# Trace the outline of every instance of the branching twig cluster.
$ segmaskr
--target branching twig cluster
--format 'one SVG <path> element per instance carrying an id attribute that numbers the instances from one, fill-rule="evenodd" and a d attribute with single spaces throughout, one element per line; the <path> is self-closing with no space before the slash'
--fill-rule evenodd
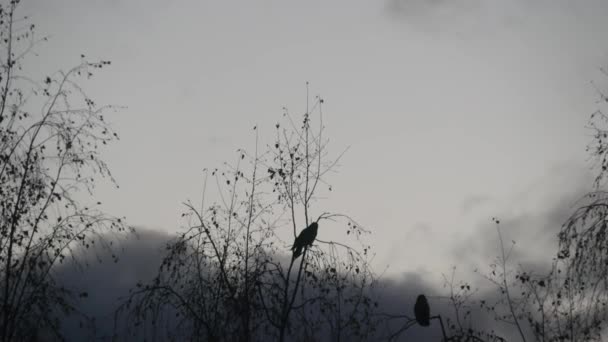
<path id="1" fill-rule="evenodd" d="M 24 77 L 22 67 L 37 41 L 34 25 L 27 25 L 27 18 L 17 18 L 16 13 L 19 1 L 14 0 L 0 6 L 0 133 L 0 341 L 60 338 L 59 319 L 61 313 L 74 311 L 74 298 L 87 296 L 86 292 L 76 293 L 67 289 L 56 281 L 54 272 L 58 265 L 69 260 L 81 266 L 73 248 L 77 246 L 88 248 L 95 245 L 108 246 L 104 233 L 125 231 L 124 220 L 106 215 L 99 209 L 98 204 L 86 205 L 82 202 L 81 192 L 92 193 L 97 177 L 108 177 L 113 180 L 108 168 L 99 155 L 99 148 L 119 137 L 102 116 L 110 107 L 96 105 L 77 83 L 79 78 L 92 76 L 94 70 L 107 66 L 111 62 L 103 61 L 92 63 L 83 58 L 81 64 L 67 71 L 44 77 L 39 81 Z"/>
<path id="2" fill-rule="evenodd" d="M 256 147 L 253 153 L 239 149 L 236 163 L 207 172 L 215 181 L 216 189 L 205 189 L 204 193 L 214 191 L 217 200 L 211 205 L 198 208 L 190 202 L 186 202 L 187 229 L 174 241 L 168 245 L 168 253 L 155 281 L 150 284 L 142 284 L 132 292 L 119 312 L 129 316 L 135 325 L 144 327 L 144 333 L 169 335 L 177 332 L 189 340 L 223 341 L 228 340 L 317 340 L 322 336 L 331 336 L 333 340 L 363 339 L 373 332 L 370 313 L 375 304 L 367 294 L 375 279 L 368 264 L 369 247 L 360 238 L 369 232 L 347 215 L 323 212 L 316 209 L 319 191 L 332 191 L 326 180 L 327 173 L 336 167 L 340 158 L 328 160 L 327 146 L 322 119 L 322 99 L 317 96 L 299 124 L 285 110 L 283 122 L 275 125 L 276 133 L 274 141 L 261 150 L 256 126 Z M 319 222 L 319 239 L 300 256 L 289 257 L 289 248 L 299 231 L 313 222 Z M 345 222 L 344 241 L 328 241 L 322 239 L 324 228 Z M 311 115 L 313 111 L 319 114 L 319 129 L 313 129 Z"/>

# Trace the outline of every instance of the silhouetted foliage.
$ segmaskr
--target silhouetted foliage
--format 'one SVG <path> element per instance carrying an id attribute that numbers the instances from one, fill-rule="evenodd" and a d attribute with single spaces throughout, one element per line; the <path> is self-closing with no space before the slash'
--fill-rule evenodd
<path id="1" fill-rule="evenodd" d="M 506 339 L 497 335 L 497 330 L 507 331 L 511 326 L 521 341 L 602 341 L 602 330 L 606 328 L 606 291 L 602 288 L 604 279 L 597 277 L 591 269 L 586 269 L 587 273 L 577 268 L 579 263 L 585 264 L 585 257 L 581 254 L 574 253 L 570 255 L 560 248 L 548 271 L 526 269 L 522 266 L 512 267 L 509 259 L 515 243 L 506 252 L 500 229 L 499 219 L 493 219 L 496 225 L 499 239 L 500 256 L 490 266 L 490 271 L 484 276 L 497 290 L 496 295 L 474 300 L 473 293 L 467 283 L 454 284 L 452 277 L 450 301 L 454 304 L 456 322 L 448 320 L 449 340 L 466 341 L 468 337 L 474 336 L 473 341 L 502 341 Z M 476 309 L 489 314 L 497 324 L 493 331 L 476 330 L 471 323 L 463 325 L 462 320 L 468 320 Z M 564 225 L 560 233 L 560 247 L 563 247 L 562 233 L 573 228 L 572 224 L 579 219 L 580 207 Z M 592 254 L 596 252 L 592 248 L 584 253 Z"/>
<path id="2" fill-rule="evenodd" d="M 284 123 L 276 123 L 276 139 L 260 153 L 258 131 L 255 126 L 256 141 L 254 153 L 239 149 L 235 164 L 205 172 L 205 187 L 200 207 L 187 201 L 184 218 L 188 220 L 187 227 L 167 248 L 168 253 L 154 282 L 137 286 L 117 314 L 127 314 L 133 324 L 130 332 L 179 339 L 209 341 L 228 341 L 275 340 L 314 341 L 323 336 L 331 336 L 333 340 L 365 340 L 373 331 L 372 314 L 374 303 L 367 293 L 375 280 L 368 263 L 369 246 L 362 244 L 360 237 L 368 232 L 348 216 L 323 212 L 318 209 L 318 194 L 322 188 L 332 191 L 325 178 L 329 171 L 334 170 L 340 157 L 328 161 L 321 110 L 323 100 L 318 96 L 298 126 L 285 110 Z M 344 222 L 343 242 L 322 240 L 324 229 L 335 229 L 340 222 Z M 319 129 L 312 130 L 310 112 L 319 112 Z M 213 191 L 217 200 L 208 207 L 204 202 L 207 193 Z M 208 174 L 214 179 L 217 187 L 211 190 L 206 186 Z M 321 212 L 314 222 L 311 216 L 313 211 Z M 297 237 L 297 228 L 306 227 Z"/>
<path id="3" fill-rule="evenodd" d="M 450 277 L 444 276 L 447 293 L 444 297 L 419 295 L 413 307 L 409 305 L 397 314 L 382 313 L 371 291 L 378 281 L 369 264 L 370 248 L 361 236 L 370 233 L 348 215 L 325 212 L 321 198 L 333 190 L 327 179 L 343 155 L 329 158 L 322 113 L 323 99 L 317 96 L 298 122 L 285 110 L 282 121 L 276 124 L 272 143 L 260 143 L 256 125 L 254 151 L 238 149 L 235 163 L 205 171 L 201 203 L 185 202 L 184 226 L 177 237 L 168 244 L 156 277 L 150 282 L 137 284 L 116 313 L 117 339 L 139 337 L 181 341 L 317 341 L 321 339 L 355 341 L 408 339 L 407 330 L 418 325 L 429 331 L 440 327 L 444 341 L 504 341 L 511 339 L 548 342 L 602 340 L 608 315 L 608 193 L 603 189 L 608 171 L 608 118 L 601 109 L 591 115 L 590 124 L 594 139 L 588 149 L 599 167 L 594 191 L 586 195 L 559 231 L 557 251 L 546 269 L 527 269 L 510 259 L 514 245 L 505 246 L 498 219 L 493 219 L 499 241 L 499 254 L 485 271 L 477 271 L 491 287 L 480 294 L 470 281 L 456 281 L 455 269 Z M 19 0 L 0 3 L 0 247 L 0 341 L 61 340 L 61 317 L 77 312 L 76 302 L 89 296 L 86 291 L 74 291 L 54 278 L 57 265 L 69 262 L 78 267 L 84 265 L 74 248 L 110 248 L 109 234 L 126 231 L 124 221 L 99 211 L 100 203 L 87 205 L 85 194 L 92 194 L 96 180 L 104 176 L 114 182 L 105 162 L 100 157 L 98 148 L 118 138 L 102 114 L 113 107 L 96 105 L 77 83 L 92 76 L 94 71 L 110 65 L 110 61 L 88 62 L 83 54 L 79 65 L 67 71 L 33 77 L 24 72 L 26 58 L 40 40 L 26 18 L 15 17 Z M 312 126 L 312 113 L 318 113 L 318 130 Z M 493 322 L 490 328 L 479 323 L 480 316 Z M 336 241 L 327 238 L 329 231 L 340 232 Z M 608 104 L 608 97 L 600 92 L 600 105 Z M 208 195 L 214 197 L 210 206 L 204 202 Z M 209 176 L 216 186 L 207 187 Z M 379 332 L 382 323 L 389 328 Z"/>
<path id="4" fill-rule="evenodd" d="M 417 323 L 421 326 L 429 327 L 432 319 L 439 319 L 445 341 L 506 341 L 505 334 L 509 336 L 509 340 L 549 342 L 574 341 L 605 341 L 608 315 L 608 192 L 602 190 L 608 170 L 608 118 L 600 109 L 591 115 L 590 127 L 594 132 L 594 139 L 588 149 L 599 165 L 599 173 L 595 179 L 596 190 L 581 198 L 578 207 L 562 226 L 557 235 L 558 243 L 554 257 L 549 260 L 549 267 L 544 270 L 538 267 L 529 270 L 522 265 L 512 266 L 511 255 L 515 245 L 505 246 L 500 228 L 500 219 L 493 218 L 499 242 L 499 254 L 490 265 L 487 274 L 476 270 L 494 289 L 485 289 L 480 297 L 477 288 L 472 288 L 469 281 L 455 281 L 455 267 L 451 277 L 444 276 L 446 286 L 449 290 L 448 297 L 440 298 L 445 304 L 442 313 L 431 317 L 429 303 L 424 295 L 418 296 L 414 309 L 415 318 L 402 314 L 379 313 L 385 323 L 395 320 L 403 321 L 398 327 L 388 325 L 386 338 L 391 341 L 403 336 L 407 338 L 407 330 Z M 481 316 L 491 319 L 491 326 L 477 322 Z M 602 106 L 608 103 L 608 97 L 600 93 Z M 446 317 L 446 327 L 443 323 L 442 314 Z M 602 68 L 604 75 L 608 75 Z"/>
<path id="5" fill-rule="evenodd" d="M 521 341 L 602 341 L 607 327 L 608 307 L 608 195 L 603 189 L 608 167 L 608 129 L 606 125 L 608 119 L 601 108 L 591 116 L 589 127 L 594 131 L 594 139 L 587 149 L 597 162 L 599 172 L 595 180 L 596 190 L 582 197 L 578 207 L 559 230 L 557 251 L 548 270 L 526 269 L 520 265 L 513 267 L 509 259 L 515 243 L 506 250 L 500 230 L 500 220 L 493 218 L 499 238 L 500 255 L 490 266 L 489 272 L 484 277 L 498 290 L 494 295 L 479 299 L 474 299 L 469 283 L 454 284 L 454 278 L 447 282 L 451 292 L 449 299 L 455 311 L 453 318 L 448 320 L 449 341 L 493 341 L 505 340 L 496 334 L 497 330 L 507 331 L 512 327 Z M 479 310 L 490 314 L 496 323 L 496 330 L 487 331 L 483 329 L 477 330 L 470 321 L 471 314 Z M 600 106 L 608 104 L 608 97 L 600 92 Z M 462 320 L 470 320 L 464 326 Z M 608 75 L 602 68 L 604 75 Z"/>
<path id="6" fill-rule="evenodd" d="M 63 314 L 75 312 L 75 301 L 88 296 L 87 292 L 76 292 L 57 282 L 54 277 L 56 265 L 70 261 L 81 267 L 72 249 L 79 245 L 87 248 L 96 244 L 108 247 L 106 240 L 98 238 L 102 232 L 118 232 L 126 229 L 123 220 L 105 214 L 98 209 L 98 204 L 85 205 L 86 193 L 92 193 L 96 178 L 111 177 L 108 167 L 99 156 L 99 148 L 118 137 L 104 120 L 103 113 L 111 107 L 96 105 L 77 83 L 79 79 L 92 77 L 93 71 L 111 64 L 106 61 L 92 63 L 85 60 L 69 71 L 31 78 L 26 72 L 25 61 L 38 42 L 47 40 L 36 36 L 34 25 L 16 15 L 19 1 L 14 0 L 0 4 L 0 49 L 4 55 L 0 59 L 0 341 L 48 340 L 61 339 L 60 318 Z"/>

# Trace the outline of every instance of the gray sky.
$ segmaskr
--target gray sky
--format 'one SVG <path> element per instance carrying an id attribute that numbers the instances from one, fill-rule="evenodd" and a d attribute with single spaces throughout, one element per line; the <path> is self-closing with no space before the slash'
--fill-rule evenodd
<path id="1" fill-rule="evenodd" d="M 464 249 L 471 234 L 495 234 L 490 219 L 495 214 L 506 220 L 528 213 L 543 213 L 558 200 L 547 201 L 549 195 L 574 199 L 591 185 L 591 179 L 581 177 L 589 166 L 584 149 L 590 138 L 584 127 L 598 97 L 589 82 L 601 79 L 598 68 L 607 63 L 608 1 L 491 0 L 282 1 L 24 0 L 23 14 L 31 15 L 41 33 L 52 35 L 51 41 L 37 49 L 42 57 L 33 61 L 34 68 L 51 71 L 79 63 L 79 56 L 112 60 L 112 66 L 85 85 L 96 102 L 123 105 L 129 107 L 109 117 L 123 138 L 105 152 L 121 189 L 100 188 L 99 194 L 109 212 L 127 217 L 131 223 L 160 230 L 174 231 L 180 226 L 179 215 L 184 199 L 200 199 L 203 168 L 234 160 L 236 148 L 252 146 L 254 124 L 271 137 L 274 122 L 280 119 L 284 105 L 296 116 L 305 109 L 305 81 L 311 81 L 311 92 L 325 97 L 324 120 L 336 154 L 350 145 L 339 173 L 328 180 L 334 185 L 333 197 L 324 203 L 329 209 L 352 214 L 373 231 L 372 243 L 377 253 L 375 265 L 383 268 L 390 261 L 389 273 L 405 271 L 447 272 L 454 249 Z M 436 250 L 429 263 L 411 258 L 422 250 Z"/>

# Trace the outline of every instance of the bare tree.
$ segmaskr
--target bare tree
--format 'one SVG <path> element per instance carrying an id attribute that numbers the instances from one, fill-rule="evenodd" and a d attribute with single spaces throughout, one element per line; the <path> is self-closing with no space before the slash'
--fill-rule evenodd
<path id="1" fill-rule="evenodd" d="M 476 340 L 486 333 L 485 341 L 497 337 L 493 331 L 487 332 L 470 327 L 463 327 L 461 321 L 470 316 L 473 309 L 481 309 L 491 314 L 497 324 L 504 324 L 502 331 L 510 329 L 522 341 L 604 341 L 608 322 L 608 192 L 603 190 L 608 172 L 608 118 L 602 109 L 608 102 L 608 97 L 596 86 L 599 96 L 599 109 L 592 114 L 588 126 L 593 133 L 593 139 L 588 148 L 599 172 L 595 178 L 595 189 L 579 200 L 577 208 L 559 230 L 556 252 L 547 269 L 528 269 L 509 260 L 515 244 L 506 249 L 500 230 L 498 219 L 493 219 L 497 227 L 500 254 L 483 277 L 496 287 L 496 293 L 486 293 L 484 298 L 474 298 L 467 283 L 454 285 L 454 281 L 448 282 L 451 290 L 450 300 L 454 309 L 454 319 L 448 323 L 452 338 L 459 336 L 458 341 Z M 608 74 L 604 69 L 600 69 L 604 77 Z M 476 334 L 475 340 L 470 338 L 471 333 Z"/>
<path id="2" fill-rule="evenodd" d="M 502 238 L 498 219 L 493 219 L 497 228 L 500 254 L 491 265 L 487 274 L 481 275 L 495 287 L 496 292 L 486 292 L 482 298 L 474 298 L 470 286 L 466 283 L 455 284 L 453 276 L 448 284 L 451 291 L 450 300 L 454 309 L 453 319 L 448 324 L 452 338 L 459 336 L 455 341 L 488 341 L 503 340 L 496 332 L 511 333 L 517 340 L 526 341 L 550 342 L 557 341 L 602 341 L 602 331 L 606 326 L 606 293 L 603 287 L 604 280 L 594 274 L 594 270 L 590 267 L 591 261 L 584 261 L 583 251 L 572 252 L 564 248 L 564 240 L 560 240 L 560 249 L 548 270 L 536 269 L 527 269 L 519 264 L 514 265 L 510 259 L 515 243 L 507 249 Z M 484 311 L 490 315 L 496 324 L 491 332 L 470 324 L 470 318 L 474 311 Z M 579 224 L 580 216 L 586 209 L 582 205 L 564 225 L 559 237 L 563 239 L 563 233 L 574 229 L 575 221 Z M 596 251 L 592 246 L 585 254 L 593 255 Z M 461 323 L 468 320 L 468 327 Z"/>
<path id="3" fill-rule="evenodd" d="M 47 38 L 36 38 L 33 24 L 15 14 L 20 1 L 12 0 L 0 5 L 0 70 L 0 339 L 4 341 L 61 338 L 59 318 L 62 313 L 74 312 L 74 299 L 86 296 L 86 292 L 76 293 L 59 284 L 54 277 L 56 266 L 67 261 L 78 261 L 72 251 L 77 244 L 87 248 L 93 244 L 104 245 L 107 241 L 100 238 L 102 233 L 123 231 L 126 227 L 121 219 L 109 216 L 97 209 L 97 205 L 85 206 L 86 193 L 92 194 L 95 180 L 100 177 L 111 177 L 107 166 L 100 157 L 97 149 L 118 137 L 104 120 L 103 113 L 110 108 L 96 105 L 77 83 L 78 79 L 93 76 L 93 71 L 111 64 L 106 61 L 91 63 L 82 58 L 81 64 L 66 72 L 59 72 L 46 76 L 40 81 L 25 74 L 24 63 L 38 43 Z"/>
<path id="4" fill-rule="evenodd" d="M 375 304 L 368 295 L 368 290 L 375 282 L 368 263 L 369 248 L 360 238 L 369 232 L 348 216 L 319 210 L 319 193 L 332 191 L 326 180 L 329 172 L 335 170 L 342 155 L 329 160 L 321 110 L 324 101 L 317 96 L 300 121 L 296 123 L 285 109 L 283 121 L 275 124 L 275 140 L 262 149 L 256 126 L 255 151 L 238 150 L 237 162 L 205 173 L 205 186 L 200 207 L 190 202 L 185 203 L 187 228 L 177 239 L 168 245 L 168 253 L 156 279 L 151 284 L 139 284 L 118 312 L 128 313 L 134 323 L 148 334 L 161 334 L 166 338 L 187 338 L 191 340 L 226 341 L 277 340 L 312 341 L 328 335 L 334 340 L 364 339 L 374 332 L 370 314 Z M 302 245 L 290 256 L 290 250 L 300 230 L 310 226 L 319 232 L 298 240 Z M 325 232 L 339 228 L 342 222 L 344 240 L 332 241 L 324 238 Z M 318 112 L 319 124 L 317 131 L 312 129 L 310 113 Z M 204 198 L 212 192 L 217 200 L 207 207 Z M 208 176 L 215 181 L 215 188 L 207 187 Z"/>

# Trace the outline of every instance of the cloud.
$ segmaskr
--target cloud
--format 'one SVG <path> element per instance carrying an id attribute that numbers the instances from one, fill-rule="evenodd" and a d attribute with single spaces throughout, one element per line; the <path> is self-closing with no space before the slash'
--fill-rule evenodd
<path id="1" fill-rule="evenodd" d="M 62 324 L 65 335 L 68 341 L 89 340 L 110 341 L 114 333 L 115 313 L 120 301 L 137 282 L 148 282 L 157 274 L 166 244 L 173 236 L 156 231 L 140 228 L 136 236 L 130 236 L 118 242 L 119 246 L 115 252 L 120 260 L 116 263 L 112 262 L 108 252 L 90 251 L 79 251 L 80 257 L 90 261 L 88 267 L 81 271 L 72 267 L 62 266 L 57 270 L 58 280 L 72 289 L 87 292 L 89 297 L 81 299 L 78 305 L 80 311 L 92 320 L 84 321 L 78 316 L 65 317 Z M 419 293 L 427 293 L 431 304 L 437 312 L 444 310 L 437 296 L 441 292 L 439 288 L 429 283 L 422 273 L 406 273 L 397 278 L 382 279 L 370 294 L 378 301 L 380 311 L 384 313 L 413 316 L 413 304 Z M 403 333 L 399 340 L 418 340 L 437 339 L 441 336 L 438 324 L 433 324 L 428 328 L 414 327 Z M 379 334 L 396 331 L 402 326 L 404 320 L 383 320 L 382 327 L 387 331 L 380 331 Z M 101 262 L 96 261 L 98 257 Z"/>
<path id="2" fill-rule="evenodd" d="M 499 244 L 496 224 L 490 218 L 495 217 L 500 220 L 499 226 L 506 248 L 510 247 L 514 240 L 515 244 L 511 256 L 511 260 L 516 263 L 540 265 L 550 263 L 557 250 L 557 236 L 562 225 L 575 210 L 578 200 L 592 189 L 592 176 L 588 169 L 568 165 L 556 165 L 547 169 L 547 173 L 531 184 L 525 187 L 512 197 L 505 200 L 488 202 L 476 212 L 479 218 L 475 228 L 469 233 L 461 237 L 451 248 L 454 262 L 458 264 L 473 265 L 486 264 L 497 256 Z"/>
<path id="3" fill-rule="evenodd" d="M 440 11 L 447 10 L 453 11 L 466 10 L 470 10 L 482 6 L 479 0 L 386 0 L 386 7 L 388 11 L 395 12 L 402 15 L 415 16 L 436 14 Z"/>
<path id="4" fill-rule="evenodd" d="M 115 311 L 121 300 L 138 281 L 145 282 L 150 281 L 157 273 L 166 242 L 172 237 L 165 233 L 139 228 L 137 237 L 131 236 L 119 242 L 120 250 L 117 254 L 120 259 L 118 263 L 113 263 L 110 258 L 99 253 L 102 262 L 94 262 L 82 272 L 69 267 L 58 270 L 59 280 L 73 288 L 89 292 L 88 297 L 80 300 L 79 310 L 93 319 L 81 326 L 82 320 L 77 317 L 66 317 L 62 323 L 65 335 L 69 341 L 88 340 L 110 341 L 114 333 Z M 370 294 L 378 303 L 378 314 L 413 316 L 413 308 L 416 297 L 420 294 L 425 294 L 429 299 L 432 314 L 441 313 L 445 320 L 452 316 L 450 302 L 443 296 L 447 290 L 439 284 L 433 284 L 424 272 L 409 272 L 393 278 L 381 278 Z M 440 327 L 437 321 L 433 321 L 430 327 L 426 328 L 415 325 L 402 333 L 397 341 L 407 341 L 438 340 L 442 337 Z M 378 327 L 377 336 L 381 341 L 400 329 L 405 324 L 405 319 L 393 319 L 383 316 Z M 473 316 L 476 328 L 490 328 L 492 323 L 477 310 Z M 82 256 L 92 260 L 96 258 L 83 252 Z"/>
<path id="5" fill-rule="evenodd" d="M 496 33 L 506 30 L 528 34 L 545 30 L 550 28 L 546 33 L 564 32 L 564 38 L 573 31 L 584 30 L 585 26 L 597 25 L 593 30 L 600 33 L 605 26 L 604 18 L 608 10 L 608 5 L 605 1 L 595 0 L 580 2 L 575 2 L 563 0 L 539 0 L 535 1 L 527 0 L 503 1 L 459 0 L 385 0 L 385 11 L 390 18 L 407 25 L 409 28 L 429 33 L 455 34 L 459 37 L 481 34 L 496 38 Z"/>
<path id="6" fill-rule="evenodd" d="M 82 270 L 67 266 L 60 267 L 57 271 L 59 281 L 68 287 L 80 291 L 87 291 L 88 297 L 79 300 L 79 309 L 82 313 L 94 319 L 94 322 L 84 322 L 78 317 L 72 316 L 65 319 L 63 323 L 65 333 L 68 341 L 80 341 L 89 340 L 92 334 L 99 340 L 110 340 L 113 331 L 114 321 L 114 312 L 120 302 L 120 298 L 128 294 L 129 289 L 133 288 L 138 281 L 145 282 L 150 281 L 157 273 L 163 253 L 163 248 L 170 238 L 167 233 L 141 228 L 137 228 L 137 235 L 132 235 L 121 241 L 116 241 L 119 245 L 114 252 L 120 260 L 115 264 L 111 259 L 108 251 L 79 251 L 82 257 L 89 261 L 89 266 Z"/>
<path id="7" fill-rule="evenodd" d="M 483 195 L 473 195 L 468 197 L 463 200 L 461 206 L 461 210 L 463 214 L 467 214 L 471 212 L 471 211 L 480 207 L 486 205 L 492 201 L 492 200 L 489 196 Z"/>
<path id="8" fill-rule="evenodd" d="M 484 16 L 487 16 L 487 5 L 478 0 L 456 0 L 452 1 L 446 0 L 385 0 L 385 9 L 389 16 L 414 28 L 428 32 L 444 32 L 471 27 L 472 24 L 484 21 Z"/>

